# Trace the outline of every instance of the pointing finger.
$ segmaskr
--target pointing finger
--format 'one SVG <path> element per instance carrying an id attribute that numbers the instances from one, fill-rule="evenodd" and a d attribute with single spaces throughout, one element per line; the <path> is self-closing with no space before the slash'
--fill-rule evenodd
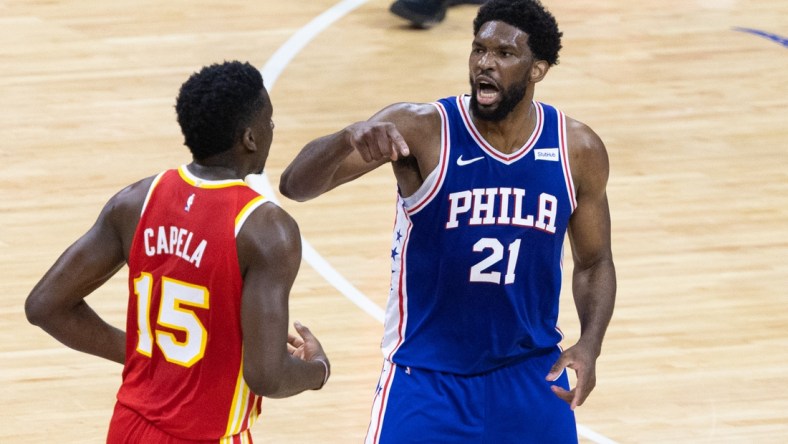
<path id="1" fill-rule="evenodd" d="M 392 126 L 388 131 L 388 136 L 391 143 L 391 160 L 398 160 L 399 157 L 406 157 L 410 155 L 410 151 L 408 146 L 404 139 L 396 128 Z"/>

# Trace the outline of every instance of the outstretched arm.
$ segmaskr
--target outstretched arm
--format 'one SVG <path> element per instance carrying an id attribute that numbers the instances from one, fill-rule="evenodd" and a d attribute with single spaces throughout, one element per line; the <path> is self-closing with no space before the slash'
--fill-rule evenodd
<path id="1" fill-rule="evenodd" d="M 576 344 L 564 351 L 548 375 L 547 380 L 555 380 L 566 367 L 574 369 L 577 375 L 576 387 L 570 391 L 554 386 L 553 391 L 561 398 L 570 403 L 572 410 L 582 404 L 596 385 L 596 360 L 601 352 L 602 342 L 613 312 L 616 292 L 616 278 L 611 248 L 611 227 L 606 188 L 609 171 L 609 163 L 604 145 L 597 135 L 584 125 L 573 121 L 569 129 L 576 135 L 576 145 L 571 148 L 571 161 L 577 189 L 577 207 L 570 220 L 569 237 L 572 247 L 574 266 L 572 290 L 581 325 L 581 336 Z"/>
<path id="2" fill-rule="evenodd" d="M 405 157 L 413 156 L 423 169 L 429 170 L 437 160 L 437 150 L 432 149 L 439 144 L 440 133 L 439 129 L 440 121 L 437 117 L 437 111 L 431 104 L 398 103 L 385 108 L 366 121 L 354 123 L 335 133 L 314 140 L 307 144 L 281 175 L 279 190 L 282 194 L 297 201 L 306 201 L 354 179 L 388 162 L 400 163 Z M 414 184 L 399 183 L 407 188 L 412 188 Z"/>

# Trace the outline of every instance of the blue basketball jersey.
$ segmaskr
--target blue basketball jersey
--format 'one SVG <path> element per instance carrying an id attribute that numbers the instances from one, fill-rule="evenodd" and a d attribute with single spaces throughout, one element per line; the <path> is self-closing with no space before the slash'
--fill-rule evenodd
<path id="1" fill-rule="evenodd" d="M 518 361 L 557 345 L 563 338 L 557 326 L 564 240 L 569 219 L 576 205 L 567 153 L 565 116 L 553 107 L 533 101 L 536 123 L 534 131 L 523 146 L 510 154 L 499 152 L 483 139 L 470 118 L 468 95 L 442 99 L 435 103 L 442 120 L 442 138 L 439 164 L 417 192 L 407 198 L 399 197 L 391 250 L 392 266 L 391 288 L 387 305 L 382 351 L 387 359 L 400 365 L 468 375 L 486 372 Z"/>

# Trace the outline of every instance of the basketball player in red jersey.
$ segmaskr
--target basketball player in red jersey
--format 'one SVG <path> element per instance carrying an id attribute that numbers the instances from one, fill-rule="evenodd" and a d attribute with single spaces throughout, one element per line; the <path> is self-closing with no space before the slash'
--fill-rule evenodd
<path id="1" fill-rule="evenodd" d="M 108 201 L 94 225 L 61 255 L 28 296 L 25 307 L 28 320 L 71 348 L 124 364 L 123 379 L 108 434 L 107 443 L 251 443 L 250 428 L 260 411 L 262 396 L 280 398 L 323 387 L 329 377 L 329 362 L 320 344 L 307 327 L 295 323 L 296 335 L 288 334 L 288 297 L 302 258 L 298 226 L 287 213 L 250 188 L 243 179 L 249 174 L 262 173 L 273 137 L 272 106 L 259 71 L 248 63 L 227 62 L 206 67 L 191 76 L 181 87 L 176 104 L 177 117 L 193 162 L 142 180 L 123 189 Z M 103 321 L 84 299 L 125 265 L 129 268 L 129 303 L 125 332 Z"/>

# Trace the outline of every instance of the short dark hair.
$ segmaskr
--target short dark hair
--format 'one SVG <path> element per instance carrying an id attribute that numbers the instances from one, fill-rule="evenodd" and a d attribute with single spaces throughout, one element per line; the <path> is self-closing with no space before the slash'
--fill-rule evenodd
<path id="1" fill-rule="evenodd" d="M 264 106 L 269 106 L 263 93 L 264 86 L 262 76 L 259 70 L 250 64 L 237 61 L 227 61 L 220 64 L 213 64 L 202 68 L 199 72 L 193 73 L 181 87 L 175 105 L 178 121 L 187 146 L 195 159 L 200 160 L 229 150 L 241 134 L 244 128 L 250 125 L 253 119 Z"/>
<path id="2" fill-rule="evenodd" d="M 562 34 L 559 30 L 554 16 L 543 6 L 539 0 L 491 0 L 481 6 L 473 23 L 474 35 L 478 34 L 480 28 L 486 23 L 492 21 L 501 21 L 517 28 L 528 34 L 528 44 L 531 51 L 537 59 L 546 61 L 551 65 L 558 64 L 558 54 L 561 47 L 561 40 Z"/>

